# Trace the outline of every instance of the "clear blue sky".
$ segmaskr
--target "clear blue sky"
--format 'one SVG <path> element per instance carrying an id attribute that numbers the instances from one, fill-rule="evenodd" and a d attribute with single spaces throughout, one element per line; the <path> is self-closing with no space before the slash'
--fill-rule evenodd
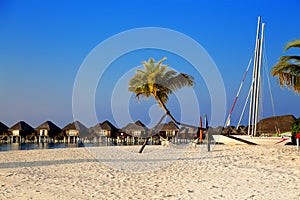
<path id="1" fill-rule="evenodd" d="M 254 51 L 257 18 L 260 14 L 266 24 L 266 52 L 269 69 L 276 63 L 286 43 L 295 39 L 300 39 L 299 12 L 300 2 L 296 0 L 278 1 L 223 1 L 215 0 L 195 1 L 191 0 L 145 1 L 96 1 L 46 0 L 42 1 L 34 0 L 24 1 L 0 0 L 0 9 L 0 121 L 10 126 L 23 119 L 33 126 L 37 126 L 46 120 L 50 120 L 62 127 L 73 120 L 72 109 L 72 99 L 73 85 L 78 71 L 83 61 L 97 45 L 111 36 L 130 29 L 146 27 L 161 27 L 178 31 L 194 39 L 207 51 L 219 69 L 225 85 L 227 100 L 227 111 L 228 113 L 244 73 L 246 66 Z M 100 81 L 95 97 L 97 114 L 99 121 L 108 120 L 114 121 L 110 108 L 111 90 L 122 75 L 133 67 L 140 65 L 141 61 L 152 57 L 159 59 L 166 55 L 170 66 L 176 68 L 176 64 L 189 69 L 189 63 L 167 52 L 146 50 L 129 53 L 115 61 Z M 300 114 L 299 102 L 300 97 L 287 89 L 282 90 L 276 83 L 275 78 L 270 79 L 275 106 L 275 115 L 292 114 L 299 118 Z M 151 120 L 147 114 L 154 102 L 150 101 L 139 102 L 132 100 L 129 105 L 133 120 L 140 119 L 148 125 Z M 199 103 L 200 113 L 210 113 L 210 101 L 206 86 L 201 77 L 197 77 L 196 88 Z M 168 105 L 177 117 L 181 117 L 177 108 L 180 102 L 171 99 Z M 263 110 L 263 117 L 273 116 L 270 103 L 265 103 Z M 241 112 L 243 103 L 239 103 L 236 108 L 236 113 Z M 233 121 L 237 120 L 238 116 L 233 116 Z M 300 53 L 293 50 L 289 53 Z M 192 69 L 186 72 L 193 73 Z M 240 96 L 245 96 L 246 92 Z"/>

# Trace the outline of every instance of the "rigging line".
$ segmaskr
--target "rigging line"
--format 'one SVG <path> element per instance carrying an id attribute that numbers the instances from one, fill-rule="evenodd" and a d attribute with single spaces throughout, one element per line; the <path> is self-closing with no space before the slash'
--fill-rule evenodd
<path id="1" fill-rule="evenodd" d="M 266 45 L 264 42 L 264 58 L 265 58 L 264 60 L 266 64 L 265 66 L 265 70 L 268 83 L 268 87 L 270 95 L 270 97 L 272 108 L 273 116 L 277 116 L 276 115 L 275 110 L 275 106 L 272 92 L 271 87 L 269 74 L 269 70 L 268 70 L 269 68 L 266 49 Z M 278 132 L 278 120 L 276 117 L 274 118 L 275 122 L 275 130 L 277 134 Z"/>
<path id="2" fill-rule="evenodd" d="M 252 94 L 253 84 L 251 84 L 251 86 L 247 96 L 246 101 L 243 108 L 242 113 L 238 122 L 236 129 L 238 129 L 240 125 L 242 119 L 244 115 L 244 113 L 248 103 L 251 92 Z"/>
<path id="3" fill-rule="evenodd" d="M 237 93 L 232 106 L 230 112 L 226 121 L 225 126 L 229 126 L 230 122 L 230 118 L 232 114 L 233 110 L 235 106 L 240 93 L 243 85 L 244 83 L 248 72 L 252 61 L 252 58 L 250 58 L 248 65 L 246 69 L 246 73 L 245 71 L 242 81 L 240 85 Z"/>

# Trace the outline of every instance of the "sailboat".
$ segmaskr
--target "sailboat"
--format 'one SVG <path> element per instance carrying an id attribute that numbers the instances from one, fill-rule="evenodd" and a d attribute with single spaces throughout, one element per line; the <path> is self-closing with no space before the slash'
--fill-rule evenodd
<path id="1" fill-rule="evenodd" d="M 247 98 L 246 102 L 243 109 L 242 114 L 238 123 L 238 128 L 241 121 L 243 115 L 245 111 L 249 98 L 250 98 L 249 109 L 248 127 L 248 131 L 247 135 L 231 135 L 227 136 L 221 135 L 213 135 L 214 140 L 219 143 L 230 144 L 247 144 L 270 145 L 279 144 L 283 145 L 291 141 L 291 137 L 261 137 L 257 136 L 258 113 L 260 104 L 259 102 L 260 98 L 261 90 L 261 76 L 263 51 L 264 35 L 264 31 L 265 23 L 261 23 L 261 18 L 259 15 L 258 20 L 256 39 L 256 43 L 255 47 L 253 69 L 251 86 Z M 251 58 L 245 73 L 241 84 L 239 88 L 235 99 L 225 124 L 225 128 L 230 125 L 231 116 L 238 97 L 242 87 L 252 61 Z"/>

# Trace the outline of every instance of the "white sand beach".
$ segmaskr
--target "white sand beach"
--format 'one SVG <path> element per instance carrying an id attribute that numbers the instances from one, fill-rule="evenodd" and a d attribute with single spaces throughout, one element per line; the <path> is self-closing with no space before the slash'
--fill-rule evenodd
<path id="1" fill-rule="evenodd" d="M 154 146 L 146 146 L 144 154 L 138 154 L 139 146 L 79 148 L 18 151 L 0 152 L 0 199 L 300 199 L 300 153 L 295 146 L 235 146 L 215 145 L 208 154 L 205 147 L 194 148 L 190 147 L 183 148 Z"/>

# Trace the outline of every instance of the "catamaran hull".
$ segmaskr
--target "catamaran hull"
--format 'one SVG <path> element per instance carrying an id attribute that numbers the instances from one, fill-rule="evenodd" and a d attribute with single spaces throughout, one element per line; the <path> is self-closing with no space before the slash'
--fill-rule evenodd
<path id="1" fill-rule="evenodd" d="M 227 145 L 245 145 L 246 143 L 239 141 L 235 139 L 233 139 L 229 137 L 222 135 L 212 135 L 215 142 L 217 143 L 221 143 Z"/>
<path id="2" fill-rule="evenodd" d="M 236 135 L 233 137 L 235 137 L 252 142 L 259 145 L 284 145 L 292 141 L 290 137 L 254 137 L 246 135 Z"/>
<path id="3" fill-rule="evenodd" d="M 291 137 L 253 137 L 246 135 L 233 135 L 229 137 L 228 136 L 220 135 L 213 135 L 214 140 L 218 143 L 221 143 L 227 145 L 243 145 L 247 144 L 266 145 L 284 145 L 290 142 L 291 142 Z"/>

